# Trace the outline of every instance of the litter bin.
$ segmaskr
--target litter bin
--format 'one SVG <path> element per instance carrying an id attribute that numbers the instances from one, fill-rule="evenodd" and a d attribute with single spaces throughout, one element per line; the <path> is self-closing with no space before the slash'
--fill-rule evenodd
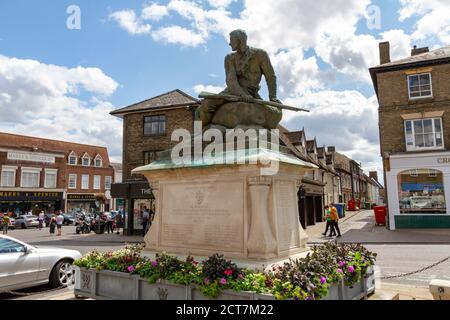
<path id="1" fill-rule="evenodd" d="M 375 205 L 374 210 L 376 225 L 386 225 L 386 220 L 387 210 L 386 206 L 376 206 Z"/>
<path id="2" fill-rule="evenodd" d="M 340 203 L 336 203 L 335 206 L 338 212 L 339 219 L 340 218 L 345 217 L 345 204 Z"/>

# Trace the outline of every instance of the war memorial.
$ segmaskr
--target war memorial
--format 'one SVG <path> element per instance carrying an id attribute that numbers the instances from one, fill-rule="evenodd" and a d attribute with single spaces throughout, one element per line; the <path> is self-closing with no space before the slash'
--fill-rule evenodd
<path id="1" fill-rule="evenodd" d="M 297 194 L 301 177 L 315 166 L 289 155 L 278 148 L 278 137 L 274 131 L 282 118 L 282 108 L 293 108 L 284 105 L 277 99 L 276 77 L 268 55 L 264 50 L 247 47 L 247 39 L 244 31 L 238 30 L 230 34 L 230 45 L 234 52 L 225 58 L 227 88 L 218 95 L 203 93 L 202 105 L 197 112 L 198 124 L 202 124 L 202 131 L 180 143 L 186 161 L 177 161 L 173 152 L 162 152 L 160 159 L 146 166 L 136 168 L 133 173 L 143 174 L 149 181 L 156 199 L 156 215 L 152 227 L 145 239 L 147 253 L 162 251 L 179 255 L 205 257 L 215 253 L 220 253 L 243 265 L 259 268 L 284 260 L 306 251 L 307 235 L 300 225 L 298 217 Z M 263 75 L 267 81 L 270 101 L 264 102 L 258 93 Z M 206 144 L 204 137 L 212 133 L 215 138 L 211 146 Z M 209 148 L 214 150 L 209 155 L 204 152 Z"/>

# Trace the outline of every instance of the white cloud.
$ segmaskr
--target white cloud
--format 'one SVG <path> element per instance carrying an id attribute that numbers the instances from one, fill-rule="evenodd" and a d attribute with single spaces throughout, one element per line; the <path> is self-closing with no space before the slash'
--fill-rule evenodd
<path id="1" fill-rule="evenodd" d="M 284 112 L 283 124 L 289 129 L 293 131 L 301 130 L 304 126 L 308 140 L 316 136 L 318 145 L 336 146 L 337 150 L 348 155 L 368 168 L 381 167 L 379 146 L 377 101 L 375 96 L 368 99 L 357 91 L 329 91 L 325 90 L 320 92 L 308 93 L 301 97 L 286 99 L 285 103 L 291 105 L 311 110 L 311 113 L 297 113 L 289 111 Z"/>
<path id="2" fill-rule="evenodd" d="M 168 10 L 166 6 L 162 6 L 155 3 L 153 3 L 150 5 L 145 7 L 142 11 L 142 19 L 149 20 L 158 21 L 160 20 L 169 14 Z"/>
<path id="3" fill-rule="evenodd" d="M 155 30 L 152 34 L 152 38 L 156 41 L 162 41 L 173 44 L 180 44 L 186 46 L 196 46 L 204 42 L 203 36 L 194 32 L 191 30 L 178 26 L 169 26 L 171 27 L 166 27 Z"/>
<path id="4" fill-rule="evenodd" d="M 109 17 L 119 23 L 120 26 L 129 33 L 133 35 L 149 34 L 151 30 L 151 25 L 147 24 L 143 24 L 140 18 L 138 19 L 135 12 L 132 10 L 123 10 L 121 11 L 113 12 Z"/>
<path id="5" fill-rule="evenodd" d="M 0 130 L 14 133 L 75 142 L 108 146 L 110 154 L 118 160 L 121 156 L 121 143 L 122 135 L 121 122 L 108 114 L 115 107 L 104 99 L 114 93 L 118 86 L 114 80 L 103 73 L 100 69 L 79 67 L 73 68 L 44 64 L 38 61 L 12 58 L 0 55 Z M 89 96 L 88 100 L 80 100 L 79 95 L 81 88 Z"/>
<path id="6" fill-rule="evenodd" d="M 225 89 L 225 86 L 220 86 L 206 85 L 198 84 L 200 85 L 196 85 L 193 87 L 193 91 L 197 94 L 198 94 L 205 91 L 207 92 L 214 93 L 219 93 Z"/>
<path id="7" fill-rule="evenodd" d="M 216 8 L 225 8 L 229 6 L 232 2 L 236 2 L 236 0 L 208 0 L 209 5 Z"/>
<path id="8" fill-rule="evenodd" d="M 404 21 L 407 19 L 414 17 L 420 17 L 415 25 L 415 30 L 412 35 L 412 38 L 417 41 L 421 41 L 425 40 L 430 42 L 430 38 L 436 38 L 440 43 L 440 45 L 448 45 L 450 42 L 450 2 L 447 0 L 429 0 L 425 1 L 419 0 L 400 0 L 401 6 L 399 13 L 400 15 L 400 21 Z"/>

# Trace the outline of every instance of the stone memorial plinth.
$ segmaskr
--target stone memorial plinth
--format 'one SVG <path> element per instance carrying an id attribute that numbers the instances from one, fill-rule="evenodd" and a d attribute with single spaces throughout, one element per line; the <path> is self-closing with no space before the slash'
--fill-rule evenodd
<path id="1" fill-rule="evenodd" d="M 203 159 L 188 165 L 175 165 L 169 160 L 157 161 L 147 166 L 136 168 L 133 173 L 144 175 L 149 181 L 156 200 L 156 215 L 150 230 L 145 238 L 147 254 L 162 252 L 182 256 L 207 257 L 215 253 L 220 253 L 242 265 L 250 267 L 259 267 L 281 261 L 306 251 L 307 235 L 299 222 L 297 193 L 300 186 L 300 181 L 306 171 L 313 169 L 315 166 L 286 154 L 265 149 L 247 150 L 247 159 L 263 154 L 270 159 L 278 162 L 278 172 L 273 175 L 264 175 L 262 170 L 265 166 L 260 163 L 252 164 L 225 164 L 227 163 L 206 164 Z"/>

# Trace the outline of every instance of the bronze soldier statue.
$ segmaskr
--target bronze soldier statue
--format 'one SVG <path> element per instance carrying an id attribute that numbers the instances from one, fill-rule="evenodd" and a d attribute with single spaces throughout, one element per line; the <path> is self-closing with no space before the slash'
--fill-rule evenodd
<path id="1" fill-rule="evenodd" d="M 212 123 L 225 126 L 230 128 L 230 123 L 249 126 L 255 125 L 260 127 L 271 128 L 275 128 L 281 120 L 282 116 L 282 109 L 260 104 L 255 106 L 255 98 L 261 102 L 261 98 L 259 92 L 263 74 L 267 82 L 270 102 L 274 104 L 281 104 L 277 97 L 277 79 L 268 54 L 264 50 L 250 47 L 247 44 L 247 36 L 244 30 L 236 30 L 230 33 L 230 43 L 233 53 L 227 55 L 225 59 L 226 82 L 227 88 L 214 98 L 207 98 L 202 100 L 200 108 L 197 111 L 197 118 L 201 120 L 204 127 Z M 231 105 L 227 110 L 221 110 L 221 114 L 217 114 L 220 108 L 226 104 Z M 222 97 L 236 97 L 238 100 L 220 98 Z M 250 123 L 252 117 L 257 119 L 255 123 Z M 234 112 L 242 114 L 229 115 Z M 249 110 L 241 110 L 246 106 Z M 233 120 L 229 122 L 230 115 Z"/>

